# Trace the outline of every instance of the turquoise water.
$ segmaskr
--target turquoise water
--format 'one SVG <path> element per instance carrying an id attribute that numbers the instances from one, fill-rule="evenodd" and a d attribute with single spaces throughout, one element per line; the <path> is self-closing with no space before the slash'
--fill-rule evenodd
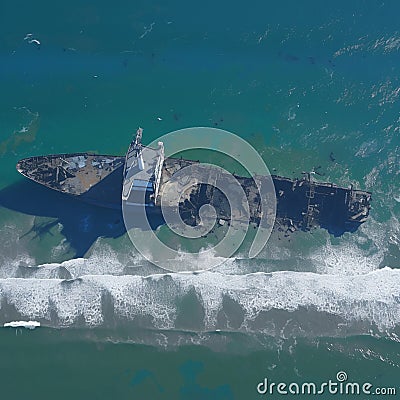
<path id="1" fill-rule="evenodd" d="M 18 319 L 36 319 L 47 327 L 32 332 L 1 329 L 0 381 L 3 395 L 34 393 L 33 397 L 50 398 L 57 389 L 60 398 L 89 398 L 232 399 L 260 398 L 255 386 L 266 376 L 277 382 L 327 381 L 343 369 L 351 379 L 386 387 L 398 385 L 399 368 L 400 284 L 400 197 L 399 84 L 400 38 L 398 23 L 399 5 L 395 2 L 294 2 L 233 4 L 229 2 L 182 3 L 120 2 L 112 8 L 107 2 L 51 3 L 6 2 L 0 5 L 0 88 L 0 323 Z M 293 177 L 320 165 L 324 180 L 373 191 L 373 205 L 369 220 L 355 233 L 336 238 L 321 230 L 285 238 L 274 235 L 256 261 L 239 255 L 237 260 L 226 260 L 215 270 L 197 275 L 163 274 L 135 252 L 123 231 L 119 214 L 73 202 L 25 181 L 15 170 L 16 161 L 26 156 L 77 151 L 123 154 L 138 125 L 143 126 L 145 143 L 171 131 L 192 126 L 212 126 L 232 131 L 249 141 L 277 173 Z M 210 260 L 201 260 L 198 267 L 206 269 Z M 82 278 L 73 282 L 61 283 L 64 278 Z M 181 264 L 194 260 L 178 259 Z"/>

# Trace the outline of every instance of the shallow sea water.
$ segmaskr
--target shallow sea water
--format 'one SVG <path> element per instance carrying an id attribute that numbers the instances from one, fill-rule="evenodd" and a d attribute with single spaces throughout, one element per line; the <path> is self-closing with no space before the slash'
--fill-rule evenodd
<path id="1" fill-rule="evenodd" d="M 370 382 L 376 387 L 398 386 L 400 319 L 400 198 L 399 35 L 397 16 L 400 9 L 396 2 L 282 2 L 278 6 L 255 1 L 238 6 L 227 2 L 193 4 L 178 2 L 123 2 L 113 8 L 105 2 L 53 3 L 5 3 L 0 6 L 0 83 L 0 323 L 18 319 L 38 319 L 46 327 L 33 331 L 0 329 L 2 395 L 41 397 L 79 398 L 242 399 L 259 398 L 255 387 L 265 376 L 276 382 L 327 381 L 342 369 L 351 381 Z M 169 131 L 194 126 L 213 126 L 233 132 L 250 142 L 278 174 L 294 177 L 317 166 L 324 175 L 321 179 L 373 191 L 373 204 L 369 220 L 356 232 L 335 238 L 322 229 L 285 238 L 275 233 L 257 259 L 248 259 L 243 253 L 224 261 L 214 270 L 196 274 L 166 274 L 139 256 L 125 235 L 119 213 L 74 202 L 24 180 L 14 169 L 18 159 L 34 155 L 92 150 L 104 154 L 124 154 L 134 130 L 142 125 L 146 144 Z M 211 261 L 179 257 L 178 263 L 197 263 L 204 270 Z"/>

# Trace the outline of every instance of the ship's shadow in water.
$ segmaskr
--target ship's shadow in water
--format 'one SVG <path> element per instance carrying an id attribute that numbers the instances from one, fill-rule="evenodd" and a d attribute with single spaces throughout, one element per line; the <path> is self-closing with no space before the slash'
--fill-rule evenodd
<path id="1" fill-rule="evenodd" d="M 43 223 L 34 225 L 30 231 L 26 232 L 23 236 L 33 233 L 34 238 L 47 234 L 57 223 L 63 224 L 62 233 L 76 253 L 75 257 L 83 257 L 98 237 L 116 238 L 126 234 L 126 229 L 121 209 L 107 208 L 89 204 L 69 196 L 50 189 L 26 179 L 22 179 L 0 191 L 0 206 L 29 215 L 52 218 L 53 220 Z M 354 232 L 359 227 L 359 223 L 337 224 L 345 217 L 338 215 L 338 211 L 333 208 L 328 217 L 319 225 L 330 233 L 337 237 L 346 232 Z M 106 199 L 113 203 L 117 202 L 116 197 L 121 195 L 113 188 L 121 186 L 115 185 L 110 185 L 110 181 L 105 179 L 88 192 L 87 197 Z M 127 228 L 154 229 L 165 223 L 159 214 L 152 213 L 144 223 L 138 214 L 128 220 L 132 225 Z M 282 214 L 295 210 L 296 204 L 288 204 L 288 210 L 277 210 Z M 290 236 L 287 230 L 285 236 Z M 279 225 L 274 228 L 279 229 Z"/>
<path id="2" fill-rule="evenodd" d="M 36 225 L 24 235 L 34 232 L 34 237 L 45 235 L 57 222 L 63 224 L 62 233 L 76 253 L 76 257 L 83 257 L 98 237 L 116 238 L 125 234 L 126 232 L 121 209 L 111 209 L 92 205 L 47 188 L 28 180 L 21 180 L 0 191 L 0 206 L 12 210 L 34 216 L 52 218 L 56 219 L 47 223 Z M 152 226 L 153 230 L 164 222 L 158 217 L 152 219 Z"/>

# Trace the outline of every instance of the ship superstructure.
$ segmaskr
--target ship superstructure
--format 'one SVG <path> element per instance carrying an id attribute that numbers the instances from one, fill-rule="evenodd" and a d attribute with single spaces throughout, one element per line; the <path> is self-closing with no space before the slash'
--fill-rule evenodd
<path id="1" fill-rule="evenodd" d="M 142 145 L 142 128 L 138 128 L 135 139 L 130 145 L 125 159 L 123 184 L 122 193 L 122 199 L 127 205 L 138 206 L 142 205 L 149 206 L 154 206 L 159 192 L 161 178 L 164 159 L 164 147 L 162 142 L 158 142 L 159 148 L 153 149 Z"/>

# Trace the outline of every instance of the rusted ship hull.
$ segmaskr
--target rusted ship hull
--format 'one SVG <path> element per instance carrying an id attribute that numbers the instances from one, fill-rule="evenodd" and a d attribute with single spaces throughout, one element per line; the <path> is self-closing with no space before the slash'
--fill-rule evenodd
<path id="1" fill-rule="evenodd" d="M 125 158 L 120 156 L 104 155 L 99 155 L 88 153 L 74 153 L 72 154 L 61 154 L 26 158 L 19 161 L 16 168 L 21 174 L 30 179 L 53 190 L 57 191 L 95 205 L 104 207 L 117 209 L 121 207 L 121 191 L 123 179 L 123 171 Z"/>
<path id="2" fill-rule="evenodd" d="M 370 207 L 371 193 L 351 188 L 345 188 L 329 183 L 320 183 L 311 180 L 309 174 L 300 179 L 291 179 L 274 175 L 272 179 L 274 184 L 277 201 L 276 208 L 276 220 L 274 228 L 286 231 L 307 230 L 319 226 L 336 235 L 355 230 L 368 218 Z M 72 196 L 80 200 L 99 206 L 117 209 L 121 208 L 121 195 L 124 182 L 124 169 L 126 158 L 121 156 L 99 155 L 88 153 L 74 153 L 34 157 L 23 159 L 17 165 L 17 170 L 26 177 L 53 190 Z M 231 215 L 218 192 L 207 185 L 198 185 L 189 195 L 189 200 L 179 205 L 184 220 L 191 225 L 197 224 L 198 211 L 202 204 L 209 203 L 215 206 L 218 218 L 229 221 Z M 163 184 L 178 170 L 196 162 L 189 160 L 167 158 L 163 161 L 159 194 L 162 193 Z M 258 205 L 251 194 L 257 189 L 252 178 L 236 177 L 249 197 L 250 221 L 255 224 L 259 223 Z M 160 212 L 159 201 L 156 200 L 150 211 L 156 213 Z"/>

